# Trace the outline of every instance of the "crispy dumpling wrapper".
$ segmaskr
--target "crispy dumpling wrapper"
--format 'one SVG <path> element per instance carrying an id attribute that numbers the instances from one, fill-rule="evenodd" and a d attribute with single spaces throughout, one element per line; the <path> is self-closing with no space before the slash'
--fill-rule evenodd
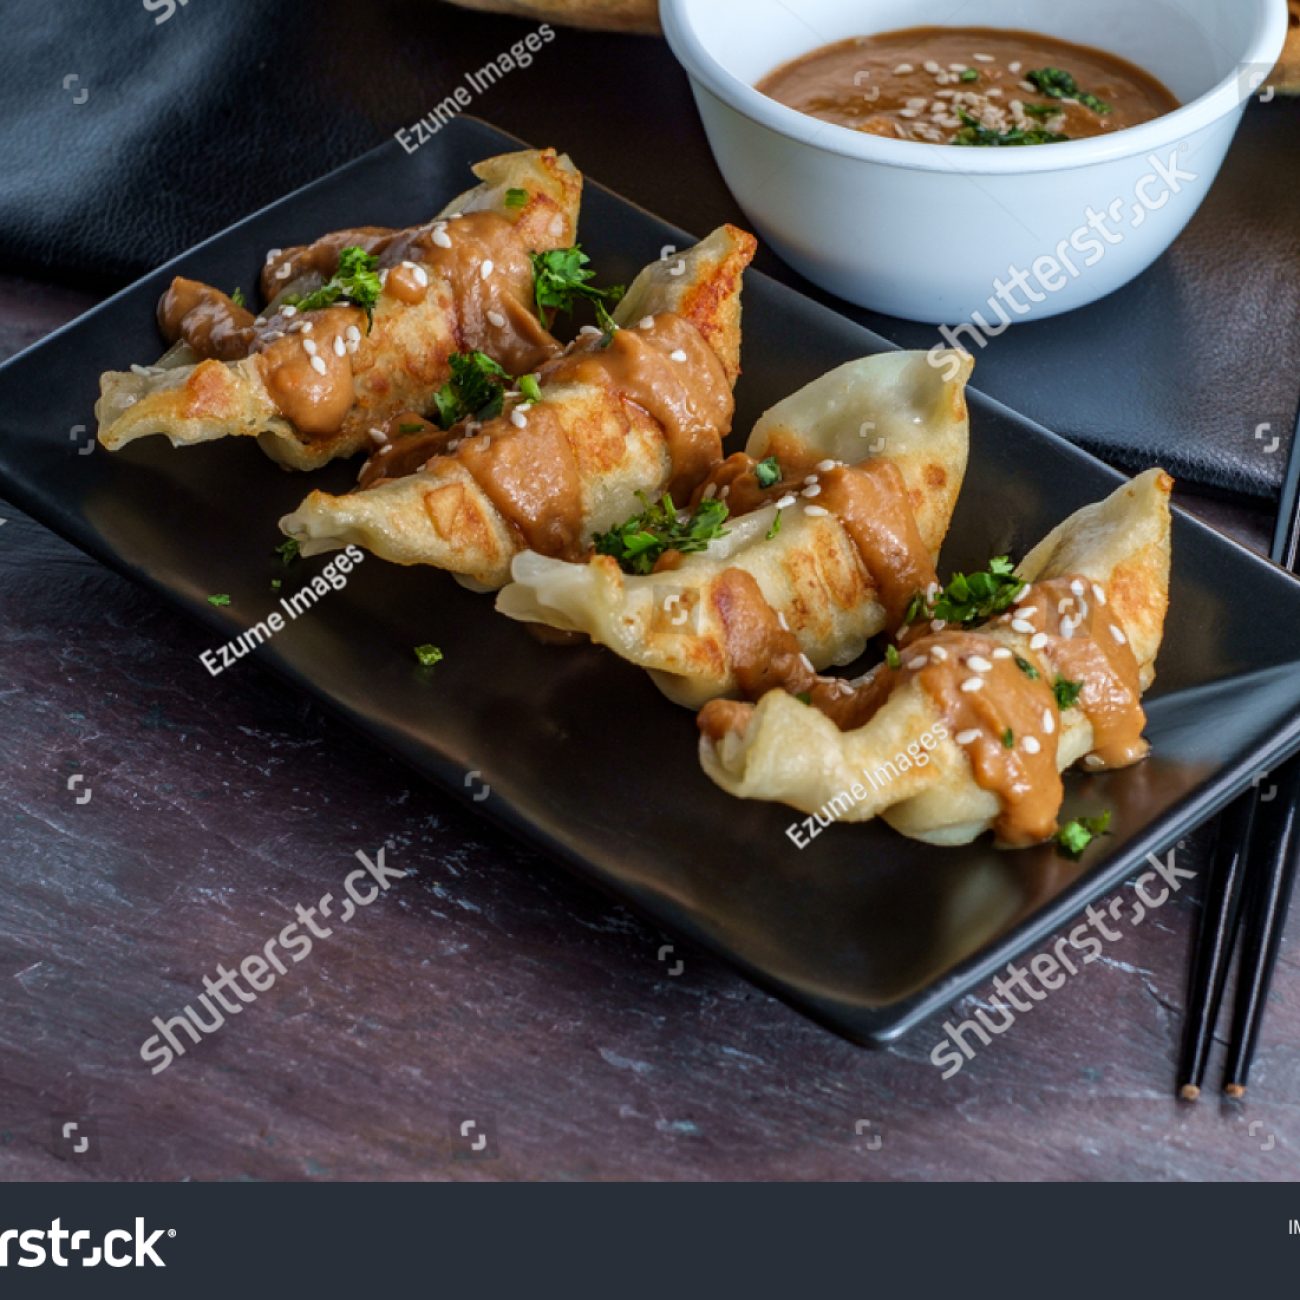
<path id="1" fill-rule="evenodd" d="M 515 398 L 499 418 L 455 428 L 445 450 L 436 449 L 421 468 L 339 496 L 315 491 L 280 526 L 310 554 L 356 544 L 396 564 L 425 564 L 451 571 L 472 586 L 496 590 L 508 580 L 511 559 L 529 546 L 555 554 L 581 554 L 594 534 L 619 523 L 638 508 L 638 493 L 656 497 L 672 484 L 689 491 L 716 460 L 732 414 L 731 379 L 739 349 L 741 280 L 757 244 L 748 233 L 726 225 L 683 255 L 684 274 L 652 283 L 638 278 L 636 318 L 606 341 L 595 331 L 580 336 L 558 362 L 539 371 L 543 401 L 532 407 Z M 653 393 L 631 393 L 618 377 L 652 375 L 665 387 L 688 385 L 659 403 Z M 689 428 L 677 439 L 664 422 L 675 411 Z M 691 392 L 704 393 L 708 399 L 692 403 Z"/>
<path id="2" fill-rule="evenodd" d="M 779 613 L 815 669 L 850 663 L 862 653 L 869 639 L 886 629 L 887 611 L 859 550 L 838 517 L 822 508 L 818 497 L 799 496 L 782 510 L 773 503 L 727 520 L 725 535 L 668 569 L 643 576 L 624 574 L 611 556 L 598 555 L 579 565 L 525 551 L 513 560 L 512 583 L 499 594 L 497 608 L 510 617 L 585 635 L 646 669 L 669 698 L 691 708 L 739 689 L 726 619 L 724 574 L 737 567 L 752 576 L 769 605 Z M 851 464 L 891 464 L 898 472 L 922 542 L 933 562 L 946 533 L 966 469 L 970 425 L 963 391 L 973 362 L 962 352 L 960 369 L 933 365 L 923 351 L 873 355 L 835 369 L 773 407 L 756 424 L 746 450 L 756 460 L 776 453 L 782 462 L 806 468 L 832 459 Z"/>
<path id="3" fill-rule="evenodd" d="M 866 724 L 843 732 L 829 716 L 782 691 L 769 691 L 757 705 L 718 701 L 701 712 L 700 762 L 711 780 L 736 797 L 776 801 L 825 819 L 858 822 L 881 816 L 903 835 L 939 845 L 965 844 L 995 825 L 1006 810 L 996 794 L 976 781 L 969 733 L 955 733 L 919 673 L 906 672 L 913 649 L 904 643 L 896 683 Z M 1152 680 L 1167 607 L 1170 558 L 1169 475 L 1154 468 L 1067 519 L 1030 552 L 1016 573 L 1041 592 L 1076 575 L 1082 580 L 1066 591 L 1083 590 L 1100 641 L 1108 635 L 1132 651 L 1134 678 L 1144 689 Z M 1038 774 L 1047 785 L 1082 758 L 1093 768 L 1110 765 L 1096 757 L 1100 737 L 1089 715 L 1087 692 L 1073 707 L 1054 707 L 1050 662 L 1035 636 L 1012 622 L 1015 610 L 973 631 L 991 668 L 984 690 L 996 695 L 998 672 L 1010 673 L 1018 689 L 1023 683 L 1014 655 L 1034 668 L 1043 691 L 1043 720 L 1011 740 L 1010 752 L 1030 744 L 1034 761 L 1050 764 L 1050 775 Z M 881 665 L 863 683 L 894 671 Z M 1034 608 L 1032 594 L 1020 608 Z"/>
<path id="4" fill-rule="evenodd" d="M 386 290 L 379 297 L 368 330 L 364 312 L 345 304 L 304 314 L 294 325 L 312 320 L 322 362 L 343 372 L 336 382 L 345 384 L 342 415 L 320 430 L 298 427 L 277 401 L 263 351 L 234 360 L 207 358 L 189 366 L 134 366 L 130 371 L 104 373 L 96 409 L 101 444 L 113 451 L 140 437 L 161 433 L 177 447 L 232 436 L 254 436 L 267 454 L 288 469 L 309 470 L 370 447 L 368 430 L 404 410 L 421 408 L 449 376 L 449 356 L 461 348 L 462 316 L 467 307 L 445 277 L 424 271 L 428 291 L 415 303 Z M 583 178 L 566 156 L 547 150 L 503 155 L 480 162 L 473 169 L 482 181 L 446 206 L 429 227 L 456 214 L 489 212 L 510 222 L 526 248 L 538 251 L 571 246 L 576 234 Z M 526 320 L 514 305 L 531 299 L 531 266 L 519 255 L 513 267 L 497 272 L 511 281 L 499 289 L 527 333 L 535 333 L 540 346 L 559 349 L 535 320 Z M 326 277 L 313 270 L 294 274 L 262 316 L 277 328 L 284 322 L 280 301 L 292 292 L 301 296 L 318 288 Z M 338 245 L 384 238 L 394 232 L 364 228 L 324 237 L 319 243 Z M 294 272 L 296 250 L 275 251 L 268 263 L 268 272 L 278 253 L 284 274 Z M 525 203 L 507 201 L 509 190 L 524 191 Z M 332 353 L 336 335 L 343 351 Z"/>

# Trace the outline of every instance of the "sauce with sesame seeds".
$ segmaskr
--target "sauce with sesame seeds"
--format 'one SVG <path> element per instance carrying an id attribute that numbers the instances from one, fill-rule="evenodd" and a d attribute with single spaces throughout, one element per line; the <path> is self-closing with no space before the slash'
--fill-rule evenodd
<path id="1" fill-rule="evenodd" d="M 825 46 L 773 70 L 756 88 L 789 107 L 830 122 L 875 135 L 924 143 L 1035 144 L 1107 134 L 1157 118 L 1178 108 L 1178 101 L 1158 79 L 1115 54 L 1027 31 L 1007 29 L 920 27 L 851 39 Z M 1056 68 L 1073 76 L 1080 97 L 1052 98 L 1026 79 L 1030 71 Z"/>

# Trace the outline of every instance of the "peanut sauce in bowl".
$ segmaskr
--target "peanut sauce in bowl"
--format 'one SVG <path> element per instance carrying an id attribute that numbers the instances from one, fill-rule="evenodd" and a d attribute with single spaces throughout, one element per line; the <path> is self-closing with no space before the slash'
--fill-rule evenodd
<path id="1" fill-rule="evenodd" d="M 821 47 L 772 71 L 756 87 L 775 100 L 822 120 L 883 137 L 937 144 L 997 146 L 1055 143 L 1105 134 L 1152 120 L 1179 107 L 1176 97 L 1155 77 L 1116 55 L 1027 31 L 980 28 L 921 27 L 846 40 Z"/>

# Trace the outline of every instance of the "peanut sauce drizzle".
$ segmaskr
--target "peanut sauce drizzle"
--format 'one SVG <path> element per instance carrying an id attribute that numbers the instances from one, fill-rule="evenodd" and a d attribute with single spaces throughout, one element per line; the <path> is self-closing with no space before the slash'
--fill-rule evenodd
<path id="1" fill-rule="evenodd" d="M 562 402 L 527 403 L 511 398 L 500 416 L 487 422 L 465 422 L 444 433 L 425 421 L 412 440 L 394 439 L 391 452 L 381 447 L 362 470 L 361 489 L 417 471 L 433 456 L 449 455 L 461 464 L 530 549 L 549 556 L 578 560 L 586 554 L 586 514 L 583 497 L 584 476 L 579 461 L 581 431 Z M 729 430 L 734 401 L 723 365 L 695 326 L 675 313 L 661 313 L 646 327 L 615 330 L 612 336 L 583 335 L 562 355 L 542 365 L 536 374 L 543 393 L 566 384 L 602 390 L 608 407 L 619 411 L 626 402 L 644 411 L 663 431 L 671 466 L 667 491 L 687 493 L 721 454 L 721 440 Z"/>
<path id="2" fill-rule="evenodd" d="M 1093 746 L 1084 763 L 1093 770 L 1131 765 L 1147 753 L 1138 664 L 1121 627 L 1106 613 L 1102 588 L 1079 577 L 1068 576 L 1035 583 L 1018 596 L 1018 606 L 977 632 L 946 628 L 905 644 L 897 671 L 882 664 L 858 683 L 816 675 L 801 655 L 796 638 L 782 628 L 751 576 L 729 569 L 715 596 L 743 693 L 753 700 L 775 687 L 800 695 L 845 731 L 866 725 L 892 693 L 915 676 L 937 707 L 956 743 L 967 752 L 976 784 L 997 796 L 1001 810 L 994 827 L 999 842 L 1011 845 L 1035 844 L 1054 833 L 1063 793 L 1056 755 L 1062 725 L 1052 683 L 1059 677 L 1082 684 L 1076 705 L 1092 724 Z M 744 733 L 753 707 L 737 701 L 713 700 L 697 716 L 701 732 L 716 742 L 729 732 Z M 1032 677 L 1017 664 L 1017 655 L 1038 673 Z"/>
<path id="3" fill-rule="evenodd" d="M 455 351 L 483 351 L 514 375 L 533 370 L 558 354 L 561 346 L 538 320 L 532 308 L 533 270 L 527 246 L 511 221 L 495 212 L 479 212 L 404 230 L 364 227 L 334 232 L 308 245 L 283 251 L 263 268 L 261 284 L 269 299 L 300 276 L 313 272 L 327 279 L 335 273 L 342 248 L 357 245 L 377 257 L 384 278 L 383 294 L 412 307 L 426 300 L 431 283 L 440 279 L 449 290 Z M 345 333 L 342 353 L 334 345 L 334 335 L 355 324 L 363 338 L 370 330 L 363 310 L 346 304 L 299 313 L 283 310 L 255 317 L 216 288 L 178 277 L 160 300 L 159 324 L 169 343 L 182 339 L 200 356 L 231 361 L 263 353 L 262 369 L 268 390 L 283 415 L 304 435 L 327 435 L 338 431 L 355 401 L 352 358 L 357 351 Z M 316 351 L 303 347 L 308 321 Z M 319 356 L 326 372 L 312 363 Z"/>

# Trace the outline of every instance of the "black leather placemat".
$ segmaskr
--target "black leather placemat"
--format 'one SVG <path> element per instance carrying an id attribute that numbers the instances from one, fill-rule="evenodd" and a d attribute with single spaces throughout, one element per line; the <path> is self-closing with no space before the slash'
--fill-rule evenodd
<path id="1" fill-rule="evenodd" d="M 532 30 L 535 24 L 458 11 L 431 0 L 390 0 L 360 6 L 337 0 L 192 1 L 9 0 L 0 57 L 5 182 L 0 188 L 0 248 L 7 266 L 43 277 L 118 285 L 413 123 Z M 1161 461 L 1179 476 L 1215 488 L 1264 498 L 1277 495 L 1300 392 L 1300 102 L 1253 104 L 1222 174 L 1204 207 L 1170 252 L 1137 281 L 1101 303 L 1060 318 L 1011 330 L 980 355 L 976 385 L 1126 469 Z M 662 41 L 560 30 L 526 68 L 515 69 L 473 100 L 469 110 L 530 140 L 567 149 L 589 174 L 689 230 L 703 232 L 725 218 L 744 220 L 716 172 L 682 74 Z M 905 347 L 931 344 L 934 329 L 835 305 Z M 807 284 L 768 253 L 759 265 L 802 289 Z"/>

